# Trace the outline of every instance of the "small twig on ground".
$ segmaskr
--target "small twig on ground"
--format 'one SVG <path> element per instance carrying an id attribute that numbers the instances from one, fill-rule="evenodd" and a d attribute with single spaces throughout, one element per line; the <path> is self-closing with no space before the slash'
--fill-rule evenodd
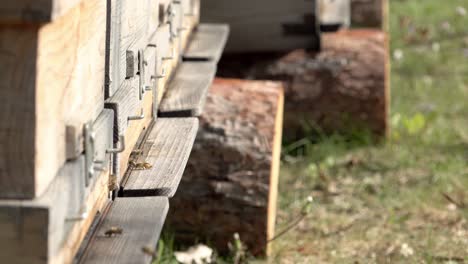
<path id="1" fill-rule="evenodd" d="M 465 204 L 462 202 L 457 201 L 452 197 L 448 194 L 443 192 L 442 191 L 442 195 L 446 200 L 455 205 L 459 208 L 465 208 Z"/>
<path id="2" fill-rule="evenodd" d="M 453 257 L 437 256 L 432 256 L 432 259 L 436 261 L 443 262 L 453 262 L 464 263 L 465 261 L 465 259 L 461 257 Z"/>
<path id="3" fill-rule="evenodd" d="M 266 242 L 269 243 L 279 238 L 297 226 L 303 219 L 307 217 L 310 212 L 309 208 L 313 201 L 313 199 L 310 195 L 307 199 L 306 203 L 304 205 L 301 209 L 300 215 L 289 225 L 272 238 L 271 239 Z"/>

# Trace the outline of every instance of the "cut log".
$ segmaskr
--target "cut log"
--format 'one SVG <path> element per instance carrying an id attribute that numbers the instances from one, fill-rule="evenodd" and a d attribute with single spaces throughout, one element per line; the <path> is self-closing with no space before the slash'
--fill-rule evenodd
<path id="1" fill-rule="evenodd" d="M 387 10 L 388 0 L 351 0 L 351 25 L 354 27 L 384 28 L 386 23 L 387 14 Z"/>
<path id="2" fill-rule="evenodd" d="M 171 210 L 168 222 L 170 227 L 176 231 L 176 240 L 192 242 L 199 238 L 205 238 L 221 252 L 225 251 L 235 232 L 239 234 L 241 239 L 253 254 L 260 255 L 267 253 L 268 240 L 274 236 L 274 229 L 281 142 L 281 133 L 283 110 L 283 91 L 281 83 L 224 79 L 216 79 L 210 91 L 204 112 L 200 118 L 200 129 L 177 195 L 171 201 Z"/>
<path id="3" fill-rule="evenodd" d="M 377 135 L 386 135 L 388 131 L 387 116 L 389 109 L 389 97 L 388 51 L 386 35 L 382 32 L 377 30 L 352 30 L 333 33 L 323 34 L 323 50 L 319 53 L 311 53 L 300 49 L 286 54 L 260 55 L 256 57 L 251 55 L 224 57 L 219 66 L 219 75 L 226 77 L 240 77 L 254 79 L 268 79 L 285 81 L 285 132 L 284 136 L 286 140 L 296 140 L 306 136 L 306 130 L 311 128 L 328 133 L 338 131 L 347 133 L 359 130 L 368 130 Z"/>

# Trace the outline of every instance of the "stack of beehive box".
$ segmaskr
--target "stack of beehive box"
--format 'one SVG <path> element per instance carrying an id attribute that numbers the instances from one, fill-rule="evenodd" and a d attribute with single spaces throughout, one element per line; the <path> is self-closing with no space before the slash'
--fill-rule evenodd
<path id="1" fill-rule="evenodd" d="M 148 262 L 152 256 L 137 248 L 154 248 L 168 208 L 168 198 L 174 194 L 188 158 L 198 126 L 197 115 L 201 112 L 208 87 L 214 76 L 217 62 L 227 36 L 227 27 L 215 25 L 198 25 L 200 3 L 196 0 L 20 0 L 4 2 L 0 7 L 0 159 L 0 257 L 8 263 L 67 263 L 73 260 L 88 232 L 87 243 L 79 259 L 84 262 L 126 262 L 120 257 L 124 252 L 117 244 L 130 251 L 126 255 L 138 263 Z M 98 256 L 94 253 L 94 249 L 104 247 L 115 249 Z M 121 233 L 112 237 L 112 232 Z M 132 232 L 132 227 L 140 231 Z"/>

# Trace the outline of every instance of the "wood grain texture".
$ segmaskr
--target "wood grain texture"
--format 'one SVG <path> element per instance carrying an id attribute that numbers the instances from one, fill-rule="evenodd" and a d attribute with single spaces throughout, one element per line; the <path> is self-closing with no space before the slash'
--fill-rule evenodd
<path id="1" fill-rule="evenodd" d="M 38 27 L 10 27 L 0 26 L 0 118 L 4 121 L 0 123 L 0 178 L 0 194 L 1 198 L 10 197 L 34 197 L 36 192 L 35 183 L 35 166 L 36 119 L 35 112 L 36 106 L 35 75 L 36 69 L 35 58 L 37 57 Z"/>
<path id="2" fill-rule="evenodd" d="M 292 0 L 288 1 L 280 0 L 258 0 L 253 2 L 250 0 L 203 0 L 201 3 L 201 23 L 224 23 L 229 24 L 231 31 L 229 39 L 226 48 L 226 52 L 254 52 L 281 51 L 290 50 L 298 48 L 311 48 L 316 49 L 319 45 L 319 39 L 318 20 L 315 15 L 316 1 Z"/>
<path id="3" fill-rule="evenodd" d="M 210 60 L 218 62 L 222 54 L 229 35 L 229 25 L 225 24 L 200 24 L 193 33 L 191 41 L 187 48 L 183 54 L 183 60 Z"/>
<path id="4" fill-rule="evenodd" d="M 110 17 L 109 21 L 110 27 L 110 34 L 109 38 L 110 64 L 107 77 L 111 81 L 107 87 L 106 96 L 110 97 L 122 86 L 126 77 L 132 77 L 138 72 L 138 51 L 146 49 L 150 41 L 154 37 L 159 25 L 159 9 L 160 5 L 158 0 L 125 0 L 121 1 L 111 0 L 110 9 Z M 129 55 L 134 59 L 128 61 Z M 134 73 L 129 75 L 129 71 Z"/>
<path id="5" fill-rule="evenodd" d="M 168 199 L 164 197 L 143 197 L 139 198 L 118 198 L 112 204 L 108 213 L 103 219 L 91 240 L 83 257 L 79 263 L 97 263 L 101 264 L 110 263 L 151 263 L 153 256 L 143 251 L 143 248 L 155 249 L 168 211 L 169 205 Z M 105 235 L 106 231 L 114 227 L 121 228 L 123 233 L 110 236 Z"/>
<path id="6" fill-rule="evenodd" d="M 267 253 L 267 241 L 275 235 L 273 231 L 276 206 L 276 197 L 280 157 L 283 98 L 283 86 L 281 82 L 222 79 L 217 78 L 211 87 L 204 113 L 200 118 L 200 128 L 177 194 L 171 200 L 171 208 L 167 224 L 174 231 L 177 241 L 189 243 L 207 241 L 220 252 L 226 252 L 228 244 L 234 233 L 239 233 L 241 240 L 254 255 L 261 255 Z"/>
<path id="7" fill-rule="evenodd" d="M 0 198 L 33 198 L 43 193 L 66 159 L 66 126 L 74 126 L 78 128 L 88 121 L 95 120 L 103 108 L 106 23 L 106 2 L 99 0 L 85 0 L 80 4 L 70 9 L 66 16 L 62 16 L 51 23 L 38 27 L 26 25 L 0 25 L 1 73 L 0 84 L 1 95 L 0 118 L 4 120 L 0 126 L 0 139 L 3 159 L 0 171 Z"/>
<path id="8" fill-rule="evenodd" d="M 105 109 L 94 124 L 96 135 L 96 159 L 102 160 L 104 165 L 104 171 L 95 173 L 95 178 L 90 179 L 90 185 L 85 188 L 85 180 L 86 174 L 84 156 L 80 156 L 73 161 L 67 162 L 59 172 L 44 194 L 33 200 L 4 200 L 0 201 L 0 245 L 2 249 L 0 253 L 0 258 L 11 263 L 61 263 L 68 262 L 73 256 L 76 246 L 79 242 L 81 233 L 85 232 L 89 218 L 83 219 L 83 221 L 68 221 L 67 218 L 75 218 L 87 211 L 90 216 L 100 209 L 108 193 L 107 187 L 108 181 L 110 158 L 106 151 L 112 144 L 113 112 Z"/>
<path id="9" fill-rule="evenodd" d="M 159 107 L 159 117 L 192 117 L 201 115 L 204 107 L 209 87 L 210 87 L 216 72 L 216 63 L 209 61 L 207 62 L 182 62 L 172 81 L 169 82 L 167 90 Z"/>
<path id="10" fill-rule="evenodd" d="M 139 97 L 139 85 L 140 85 L 138 76 L 133 78 L 126 79 L 123 84 L 121 88 L 109 99 L 105 101 L 105 107 L 108 108 L 113 109 L 115 113 L 115 117 L 116 121 L 115 126 L 115 139 L 118 140 L 118 135 L 122 135 L 125 133 L 129 123 L 135 121 L 129 121 L 128 118 L 130 116 L 137 116 L 141 114 L 142 102 Z"/>
<path id="11" fill-rule="evenodd" d="M 185 49 L 189 41 L 189 39 L 193 30 L 196 25 L 196 22 L 193 17 L 186 16 L 184 22 L 184 27 L 188 29 L 181 31 L 180 36 L 176 38 L 170 38 L 170 28 L 169 24 L 160 25 L 156 34 L 158 36 L 151 42 L 156 44 L 156 56 L 157 60 L 156 67 L 157 67 L 156 72 L 160 74 L 164 73 L 165 77 L 158 79 L 156 89 L 158 93 L 157 99 L 155 96 L 155 103 L 162 100 L 168 82 L 172 79 L 177 67 L 180 62 L 181 50 Z"/>
<path id="12" fill-rule="evenodd" d="M 120 52 L 119 50 L 120 58 L 119 60 L 120 64 L 120 68 L 119 79 L 117 80 L 118 86 L 122 85 L 125 79 L 128 66 L 129 67 L 136 67 L 133 65 L 128 65 L 127 54 L 130 50 L 134 54 L 138 54 L 138 50 L 142 49 L 144 50 L 148 42 L 149 37 L 148 32 L 150 14 L 153 10 L 149 10 L 149 4 L 148 0 L 121 0 L 120 17 L 120 34 L 119 38 L 120 44 Z"/>
<path id="13" fill-rule="evenodd" d="M 145 169 L 141 169 L 134 166 L 130 167 L 123 186 L 122 195 L 127 197 L 134 196 L 165 196 L 172 197 L 176 192 L 192 148 L 198 128 L 198 118 L 159 118 L 149 132 L 147 138 L 142 147 L 142 154 L 133 158 L 134 164 L 147 163 L 152 167 Z"/>
<path id="14" fill-rule="evenodd" d="M 177 48 L 181 44 L 184 48 L 195 25 L 193 20 L 189 19 L 187 23 L 190 29 L 183 31 L 179 37 L 171 40 L 169 28 L 169 24 L 161 24 L 153 36 L 148 40 L 147 53 L 147 59 L 152 61 L 147 63 L 147 71 L 144 76 L 150 75 L 150 78 L 145 81 L 150 81 L 149 85 L 153 86 L 152 91 L 145 92 L 143 100 L 139 102 L 142 109 L 143 109 L 145 118 L 142 120 L 130 121 L 125 121 L 125 116 L 117 117 L 119 122 L 117 131 L 124 132 L 127 149 L 122 153 L 116 154 L 114 160 L 114 172 L 118 177 L 119 181 L 123 177 L 128 167 L 130 155 L 141 133 L 148 128 L 152 118 L 156 116 L 158 105 L 161 100 L 168 82 L 173 78 L 173 74 L 177 71 L 177 67 L 180 61 L 179 59 L 180 55 Z M 126 97 L 124 91 L 119 91 L 119 100 L 124 108 L 128 107 L 133 104 L 128 104 L 127 100 L 135 101 Z M 150 80 L 153 72 L 157 75 L 165 74 L 165 77 L 157 79 L 154 83 Z M 156 47 L 154 55 L 150 49 L 155 45 Z M 124 131 L 118 127 L 124 128 L 125 122 L 127 122 L 127 127 Z M 134 115 L 140 115 L 139 107 Z M 172 59 L 163 60 L 164 57 L 169 57 L 172 56 Z M 134 84 L 131 85 L 136 85 L 137 81 L 133 80 Z M 128 82 L 130 80 L 125 80 L 124 83 Z M 137 79 L 138 76 L 132 77 Z M 114 144 L 118 144 L 116 140 Z"/>
<path id="15" fill-rule="evenodd" d="M 134 120 L 127 123 L 127 128 L 121 130 L 114 128 L 114 146 L 116 147 L 120 145 L 121 143 L 118 136 L 123 135 L 125 139 L 125 150 L 120 153 L 114 154 L 113 165 L 113 172 L 117 177 L 119 183 L 127 169 L 129 160 L 131 153 L 137 142 L 140 135 L 148 128 L 150 124 L 153 119 L 153 98 L 152 91 L 147 91 L 144 96 L 142 101 L 136 101 L 139 105 L 138 110 L 136 110 L 135 115 L 141 115 L 141 109 L 143 110 L 144 118 L 140 120 Z M 125 119 L 125 117 L 117 117 L 116 122 L 120 119 L 121 120 Z"/>
<path id="16" fill-rule="evenodd" d="M 46 23 L 54 20 L 63 15 L 72 8 L 84 0 L 16 0 L 14 1 L 2 1 L 0 8 L 0 23 Z"/>
<path id="17" fill-rule="evenodd" d="M 107 55 L 106 59 L 107 63 L 106 62 L 105 76 L 106 80 L 105 93 L 105 98 L 107 99 L 113 96 L 120 86 L 120 77 L 121 67 L 126 67 L 126 64 L 121 65 L 120 58 L 120 49 L 121 43 L 120 38 L 121 26 L 121 21 L 120 17 L 121 15 L 122 1 L 116 0 L 108 0 L 107 23 L 106 54 Z"/>

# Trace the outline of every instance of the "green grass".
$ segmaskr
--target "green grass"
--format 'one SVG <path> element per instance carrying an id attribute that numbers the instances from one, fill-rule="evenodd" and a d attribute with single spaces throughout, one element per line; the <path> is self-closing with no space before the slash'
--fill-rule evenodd
<path id="1" fill-rule="evenodd" d="M 457 15 L 456 8 L 460 6 L 468 9 L 468 0 L 441 1 L 437 0 L 390 0 L 391 53 L 402 51 L 403 59 L 392 61 L 392 102 L 391 121 L 392 131 L 389 141 L 376 146 L 369 143 L 365 135 L 356 135 L 352 138 L 335 135 L 322 138 L 318 144 L 311 144 L 307 138 L 285 150 L 290 151 L 300 148 L 304 154 L 300 157 L 286 158 L 283 164 L 281 173 L 278 229 L 290 222 L 290 216 L 299 211 L 306 197 L 312 195 L 316 201 L 311 214 L 292 231 L 274 242 L 275 254 L 273 261 L 283 263 L 446 263 L 463 259 L 468 263 L 468 206 L 468 165 L 468 53 L 468 16 Z"/>

